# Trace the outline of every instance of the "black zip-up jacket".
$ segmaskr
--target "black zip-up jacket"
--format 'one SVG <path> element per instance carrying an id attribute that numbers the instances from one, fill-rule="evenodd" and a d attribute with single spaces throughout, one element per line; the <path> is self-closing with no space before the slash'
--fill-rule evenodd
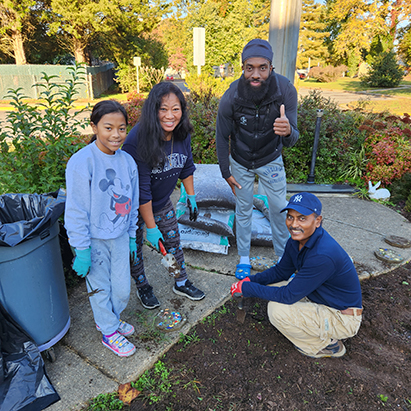
<path id="1" fill-rule="evenodd" d="M 218 161 L 223 178 L 227 179 L 231 176 L 229 165 L 229 145 L 231 139 L 231 154 L 233 159 L 248 169 L 253 169 L 261 167 L 280 156 L 283 146 L 290 147 L 296 143 L 299 137 L 297 126 L 297 92 L 295 88 L 287 78 L 274 72 L 274 69 L 269 79 L 269 89 L 263 101 L 257 107 L 254 102 L 246 98 L 240 79 L 232 83 L 221 99 L 218 111 L 216 129 L 216 138 Z M 285 104 L 285 114 L 289 121 L 291 128 L 291 134 L 284 137 L 275 134 L 273 128 L 275 119 L 280 117 L 280 104 Z"/>

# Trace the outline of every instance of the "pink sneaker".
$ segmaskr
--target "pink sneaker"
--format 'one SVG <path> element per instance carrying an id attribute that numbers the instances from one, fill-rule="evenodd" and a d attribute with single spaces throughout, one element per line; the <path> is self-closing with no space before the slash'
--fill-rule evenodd
<path id="1" fill-rule="evenodd" d="M 102 344 L 104 345 L 116 354 L 121 357 L 127 357 L 133 355 L 137 348 L 124 337 L 117 332 L 112 335 L 113 336 L 108 337 L 103 334 L 102 340 Z"/>
<path id="2" fill-rule="evenodd" d="M 120 324 L 117 330 L 117 332 L 123 336 L 128 336 L 133 334 L 135 330 L 133 326 L 121 320 L 120 319 Z M 101 328 L 96 324 L 96 329 L 101 332 Z"/>

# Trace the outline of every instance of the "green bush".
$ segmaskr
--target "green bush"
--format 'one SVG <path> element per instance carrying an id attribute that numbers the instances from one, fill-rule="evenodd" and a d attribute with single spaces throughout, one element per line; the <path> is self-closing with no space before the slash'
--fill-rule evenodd
<path id="1" fill-rule="evenodd" d="M 390 199 L 393 203 L 397 204 L 401 202 L 405 202 L 405 211 L 411 212 L 411 173 L 409 172 L 403 175 L 399 180 L 393 182 L 390 188 L 391 193 L 391 197 Z"/>
<path id="2" fill-rule="evenodd" d="M 192 142 L 192 148 L 193 158 L 195 163 L 212 164 L 217 164 L 217 158 L 215 138 L 216 122 L 219 100 L 218 98 L 209 93 L 201 98 L 193 94 L 187 99 L 190 120 L 194 129 L 191 136 Z"/>
<path id="3" fill-rule="evenodd" d="M 216 78 L 210 75 L 205 73 L 200 75 L 189 75 L 185 77 L 185 82 L 190 90 L 190 93 L 195 96 L 194 99 L 206 100 L 213 96 L 220 99 L 224 93 L 235 79 L 234 77 L 227 77 L 224 79 L 220 78 Z"/>
<path id="4" fill-rule="evenodd" d="M 127 63 L 120 63 L 118 69 L 116 73 L 117 77 L 115 80 L 119 85 L 122 92 L 131 92 L 137 90 L 137 68 Z M 153 86 L 158 83 L 164 79 L 164 68 L 159 69 L 151 67 L 145 66 L 140 66 L 139 69 L 139 90 L 147 92 L 150 91 Z"/>
<path id="5" fill-rule="evenodd" d="M 404 72 L 397 62 L 395 53 L 392 51 L 384 52 L 374 57 L 371 67 L 367 75 L 366 75 L 361 78 L 361 82 L 364 86 L 388 88 L 393 87 L 397 87 L 400 83 L 404 76 Z"/>
<path id="6" fill-rule="evenodd" d="M 136 67 L 132 66 L 127 63 L 119 63 L 119 66 L 116 72 L 116 78 L 114 79 L 118 84 L 120 89 L 123 93 L 132 91 L 133 90 L 137 90 L 137 74 Z"/>
<path id="7" fill-rule="evenodd" d="M 36 106 L 28 105 L 26 96 L 21 93 L 21 88 L 16 90 L 9 89 L 7 98 L 11 99 L 11 104 L 16 110 L 8 112 L 6 119 L 9 124 L 1 125 L 0 144 L 0 173 L 1 177 L 0 188 L 0 193 L 45 193 L 55 191 L 61 187 L 65 187 L 65 169 L 68 159 L 85 144 L 89 137 L 81 135 L 77 128 L 84 128 L 88 123 L 79 117 L 87 108 L 73 113 L 75 97 L 80 81 L 85 75 L 85 69 L 81 66 L 69 67 L 71 77 L 63 84 L 53 82 L 58 76 L 48 76 L 43 72 L 42 83 L 33 86 L 41 87 L 40 101 Z"/>
<path id="8" fill-rule="evenodd" d="M 320 91 L 314 90 L 298 102 L 298 128 L 301 136 L 293 147 L 283 149 L 283 156 L 288 182 L 297 183 L 306 182 L 310 170 L 317 117 L 317 109 L 322 109 L 323 113 L 321 122 L 320 133 L 315 165 L 315 183 L 332 183 L 345 180 L 341 177 L 346 173 L 346 165 L 351 163 L 353 154 L 360 151 L 365 140 L 365 132 L 358 129 L 365 117 L 360 113 L 349 111 L 345 112 L 341 111 L 333 100 L 323 97 Z"/>

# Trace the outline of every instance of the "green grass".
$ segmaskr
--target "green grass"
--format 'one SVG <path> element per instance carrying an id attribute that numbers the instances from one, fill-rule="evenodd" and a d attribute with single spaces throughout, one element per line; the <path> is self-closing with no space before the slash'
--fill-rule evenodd
<path id="1" fill-rule="evenodd" d="M 296 86 L 299 89 L 306 88 L 313 89 L 342 91 L 353 92 L 366 91 L 370 94 L 373 93 L 393 98 L 385 100 L 376 100 L 370 101 L 366 93 L 362 95 L 359 102 L 355 101 L 348 103 L 349 108 L 355 109 L 353 108 L 361 107 L 368 111 L 377 112 L 388 112 L 392 114 L 401 116 L 405 113 L 411 114 L 410 104 L 411 94 L 411 83 L 408 79 L 402 81 L 399 88 L 383 90 L 384 89 L 366 89 L 362 87 L 359 79 L 355 78 L 342 78 L 336 82 L 324 83 L 315 82 L 317 80 L 309 79 L 304 81 L 298 80 Z M 408 86 L 405 88 L 400 86 Z"/>
<path id="2" fill-rule="evenodd" d="M 346 77 L 342 78 L 335 82 L 323 83 L 318 82 L 314 79 L 301 80 L 297 80 L 296 88 L 308 88 L 330 90 L 345 91 L 349 91 L 353 92 L 366 90 L 366 88 L 362 86 L 358 78 L 350 78 Z"/>
<path id="3" fill-rule="evenodd" d="M 395 89 L 389 89 L 385 90 L 380 88 L 374 89 L 367 87 L 362 86 L 360 80 L 357 78 L 350 78 L 346 77 L 342 78 L 335 82 L 323 83 L 318 82 L 313 79 L 301 80 L 297 80 L 296 88 L 310 88 L 324 90 L 349 91 L 350 92 L 366 91 L 372 94 L 374 91 L 379 94 L 387 94 L 395 96 L 411 97 L 411 81 L 405 80 L 401 82 L 399 87 Z M 402 86 L 409 86 L 406 88 L 402 88 Z"/>
<path id="4" fill-rule="evenodd" d="M 411 103 L 410 99 L 404 98 L 398 98 L 391 100 L 376 100 L 367 102 L 365 108 L 367 111 L 371 111 L 375 113 L 388 112 L 394 115 L 402 116 L 406 113 L 411 114 L 411 109 L 410 105 Z M 354 108 L 358 106 L 358 102 L 353 102 L 348 105 Z"/>

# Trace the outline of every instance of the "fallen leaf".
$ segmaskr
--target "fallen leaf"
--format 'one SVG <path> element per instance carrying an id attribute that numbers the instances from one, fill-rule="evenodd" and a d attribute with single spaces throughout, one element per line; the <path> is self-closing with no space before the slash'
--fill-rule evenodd
<path id="1" fill-rule="evenodd" d="M 126 405 L 129 405 L 133 399 L 134 400 L 140 393 L 141 392 L 131 386 L 131 383 L 127 383 L 125 384 L 121 384 L 119 387 L 118 391 L 119 395 L 119 399 Z"/>

